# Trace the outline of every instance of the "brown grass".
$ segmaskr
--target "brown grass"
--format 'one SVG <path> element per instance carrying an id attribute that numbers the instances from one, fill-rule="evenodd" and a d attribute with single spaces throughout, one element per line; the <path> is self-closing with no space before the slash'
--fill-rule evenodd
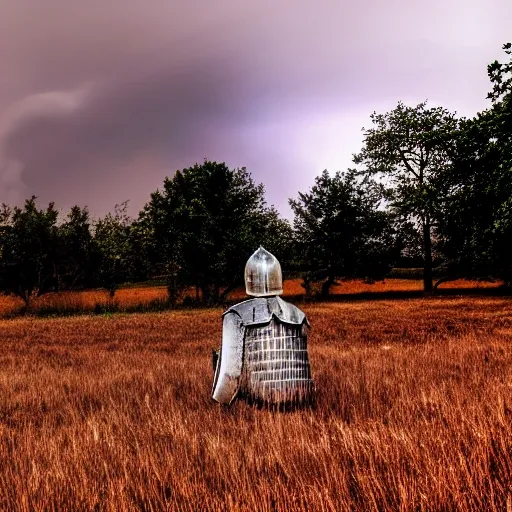
<path id="1" fill-rule="evenodd" d="M 110 299 L 108 292 L 101 289 L 71 292 L 67 291 L 59 293 L 50 293 L 42 296 L 34 300 L 31 308 L 35 313 L 44 309 L 65 312 L 93 312 L 98 306 L 106 308 L 110 305 L 114 305 L 127 308 L 134 307 L 140 305 L 150 305 L 153 301 L 158 300 L 165 301 L 167 297 L 167 288 L 163 286 L 148 287 L 122 288 L 116 291 L 114 299 Z M 11 315 L 23 307 L 23 302 L 19 299 L 13 296 L 4 296 L 0 295 L 0 316 L 4 316 Z"/>
<path id="2" fill-rule="evenodd" d="M 311 321 L 310 357 L 318 392 L 317 409 L 282 413 L 253 409 L 240 402 L 227 410 L 210 401 L 211 369 L 210 348 L 218 345 L 221 332 L 220 310 L 47 319 L 22 318 L 0 321 L 0 510 L 278 510 L 282 511 L 359 510 L 504 510 L 512 501 L 512 303 L 511 299 L 440 298 L 303 306 Z"/>
<path id="3" fill-rule="evenodd" d="M 332 287 L 331 291 L 332 295 L 347 294 L 376 293 L 391 292 L 418 291 L 423 290 L 423 280 L 418 280 L 392 278 L 370 284 L 360 280 L 356 280 L 338 281 L 338 284 Z M 443 283 L 438 287 L 441 289 L 467 289 L 496 288 L 502 283 L 496 282 L 475 281 L 460 279 Z M 291 296 L 304 294 L 304 290 L 301 285 L 301 279 L 284 281 L 284 294 Z"/>
<path id="4" fill-rule="evenodd" d="M 167 288 L 163 286 L 143 286 L 145 287 L 122 288 L 116 291 L 113 301 L 106 291 L 101 289 L 71 292 L 51 293 L 42 296 L 34 300 L 31 306 L 31 311 L 36 314 L 44 312 L 51 314 L 63 314 L 100 311 L 108 310 L 119 311 L 134 309 L 139 306 L 150 310 L 155 303 L 159 306 L 167 300 Z M 392 278 L 384 281 L 369 284 L 359 280 L 340 281 L 337 285 L 333 286 L 331 291 L 333 295 L 377 294 L 385 292 L 420 292 L 423 288 L 423 281 L 417 280 Z M 469 289 L 496 288 L 502 283 L 496 282 L 480 282 L 460 279 L 441 284 L 440 289 Z M 16 297 L 0 295 L 0 318 L 14 315 L 23 309 L 23 302 Z M 284 281 L 284 297 L 295 297 L 304 295 L 304 289 L 301 285 L 301 279 L 293 279 Z M 245 288 L 241 287 L 231 292 L 228 298 L 233 301 L 247 299 Z M 195 289 L 186 291 L 183 296 L 195 297 Z"/>
<path id="5" fill-rule="evenodd" d="M 423 289 L 423 280 L 390 278 L 385 280 L 376 282 L 372 284 L 366 283 L 362 280 L 340 280 L 331 289 L 331 295 L 352 295 L 368 293 L 369 294 L 377 294 L 393 292 L 421 292 Z M 486 289 L 497 289 L 502 283 L 498 281 L 493 282 L 485 281 L 476 281 L 461 279 L 441 283 L 438 289 L 445 290 L 466 290 L 473 289 L 477 290 Z M 303 296 L 305 293 L 301 279 L 290 279 L 284 281 L 283 288 L 283 297 L 292 297 Z M 248 298 L 244 287 L 240 287 L 230 293 L 229 300 L 244 300 Z M 184 295 L 195 296 L 195 291 L 190 290 Z M 322 284 L 318 284 L 313 291 L 319 292 Z"/>

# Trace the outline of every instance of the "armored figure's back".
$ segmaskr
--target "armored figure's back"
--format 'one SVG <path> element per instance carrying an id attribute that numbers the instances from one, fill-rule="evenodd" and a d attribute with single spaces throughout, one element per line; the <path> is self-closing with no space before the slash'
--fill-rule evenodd
<path id="1" fill-rule="evenodd" d="M 301 310 L 277 297 L 272 297 L 251 299 L 234 306 L 224 313 L 223 341 L 220 361 L 217 365 L 213 389 L 213 398 L 222 403 L 229 403 L 237 397 L 256 403 L 279 404 L 293 403 L 297 405 L 312 402 L 314 387 L 312 380 L 307 348 L 307 334 L 309 323 Z"/>
<path id="2" fill-rule="evenodd" d="M 313 387 L 307 349 L 307 338 L 308 322 L 302 310 L 276 296 L 249 300 L 230 308 L 224 315 L 237 315 L 243 326 L 243 354 L 238 395 L 254 402 L 277 403 L 298 403 L 309 402 L 312 397 Z"/>
<path id="3" fill-rule="evenodd" d="M 251 402 L 274 404 L 302 404 L 312 401 L 314 387 L 311 375 L 307 349 L 307 332 L 309 324 L 303 312 L 295 306 L 284 301 L 276 295 L 282 294 L 282 278 L 280 264 L 274 256 L 260 247 L 251 257 L 246 265 L 245 276 L 247 293 L 257 298 L 247 300 L 228 309 L 223 316 L 223 340 L 219 359 L 215 366 L 215 374 L 212 392 L 212 396 L 216 401 L 229 404 L 237 397 L 242 397 Z"/>
<path id="4" fill-rule="evenodd" d="M 245 329 L 243 363 L 239 394 L 248 397 L 250 401 L 266 403 L 301 403 L 310 401 L 313 387 L 307 350 L 307 329 L 306 324 L 294 324 L 284 323 L 274 315 L 268 324 L 256 326 L 250 326 Z"/>

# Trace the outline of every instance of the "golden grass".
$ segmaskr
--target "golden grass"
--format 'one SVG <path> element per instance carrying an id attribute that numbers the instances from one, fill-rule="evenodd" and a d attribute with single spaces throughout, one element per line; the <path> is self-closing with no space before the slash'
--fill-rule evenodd
<path id="1" fill-rule="evenodd" d="M 331 294 L 380 293 L 394 291 L 419 291 L 423 290 L 423 280 L 401 279 L 392 278 L 370 284 L 360 280 L 339 281 L 337 285 L 333 286 L 331 290 Z M 444 289 L 448 288 L 455 289 L 467 289 L 472 288 L 476 289 L 485 288 L 494 288 L 498 287 L 500 283 L 477 281 L 459 279 L 440 284 L 439 288 Z M 303 289 L 300 285 L 300 280 L 293 280 L 286 283 L 284 292 L 290 295 L 304 293 Z"/>
<path id="2" fill-rule="evenodd" d="M 492 298 L 439 298 L 345 303 L 321 303 L 303 306 L 311 321 L 310 358 L 318 392 L 317 409 L 282 413 L 253 409 L 240 402 L 227 410 L 210 401 L 211 369 L 210 348 L 218 346 L 221 333 L 220 309 L 212 310 L 49 319 L 20 318 L 0 321 L 0 510 L 245 510 L 314 511 L 504 510 L 512 500 L 512 300 Z"/>
<path id="3" fill-rule="evenodd" d="M 152 301 L 159 300 L 165 301 L 167 297 L 167 288 L 163 286 L 123 288 L 116 291 L 114 299 L 110 299 L 108 292 L 103 289 L 79 291 L 67 291 L 59 293 L 50 293 L 35 299 L 32 305 L 32 310 L 35 312 L 45 309 L 49 309 L 57 311 L 77 311 L 91 312 L 98 306 L 106 307 L 110 304 L 114 304 L 129 308 L 139 305 L 149 305 Z M 22 300 L 12 296 L 0 296 L 0 316 L 6 316 L 14 313 L 23 306 Z"/>
<path id="4" fill-rule="evenodd" d="M 122 288 L 116 291 L 113 301 L 106 291 L 101 289 L 71 292 L 50 293 L 36 299 L 32 302 L 31 309 L 34 313 L 45 311 L 56 314 L 63 313 L 93 312 L 97 309 L 112 309 L 112 305 L 118 309 L 129 309 L 139 306 L 151 308 L 151 304 L 160 301 L 164 302 L 167 298 L 167 290 L 165 286 L 143 286 L 145 287 Z M 372 284 L 365 283 L 360 280 L 353 280 L 341 281 L 336 285 L 332 287 L 331 294 L 336 295 L 349 295 L 365 293 L 404 292 L 420 292 L 423 288 L 423 281 L 417 280 L 394 278 Z M 483 282 L 464 280 L 460 279 L 441 284 L 440 289 L 468 289 L 497 288 L 501 283 Z M 12 315 L 21 310 L 23 306 L 22 300 L 12 296 L 0 295 L 0 317 Z M 304 295 L 304 289 L 301 285 L 301 279 L 293 279 L 284 281 L 284 297 L 293 297 Z M 247 299 L 245 288 L 241 287 L 228 294 L 230 300 L 243 300 Z M 186 291 L 183 296 L 195 297 L 195 289 Z"/>
<path id="5" fill-rule="evenodd" d="M 421 280 L 391 278 L 383 281 L 379 281 L 372 284 L 366 283 L 361 280 L 348 280 L 344 281 L 340 280 L 331 290 L 331 294 L 335 295 L 346 294 L 350 295 L 354 294 L 369 293 L 398 292 L 419 292 L 423 290 L 423 281 Z M 441 289 L 471 289 L 496 288 L 502 283 L 498 282 L 473 281 L 469 280 L 460 279 L 443 283 L 438 287 Z M 300 279 L 284 280 L 283 291 L 283 297 L 304 295 L 305 291 L 301 285 L 302 281 Z M 247 298 L 244 288 L 239 288 L 230 294 L 230 299 L 242 299 Z"/>

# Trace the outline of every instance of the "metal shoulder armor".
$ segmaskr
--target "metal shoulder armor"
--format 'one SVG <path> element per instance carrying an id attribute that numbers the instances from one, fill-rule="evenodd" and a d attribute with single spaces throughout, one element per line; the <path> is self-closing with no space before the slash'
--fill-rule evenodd
<path id="1" fill-rule="evenodd" d="M 265 324 L 269 323 L 274 316 L 284 323 L 295 325 L 301 325 L 305 322 L 309 327 L 309 323 L 304 313 L 297 307 L 283 300 L 277 296 L 261 298 L 251 299 L 240 303 L 227 310 L 224 314 L 235 313 L 240 317 L 244 326 L 249 326 Z"/>
<path id="2" fill-rule="evenodd" d="M 212 391 L 212 398 L 218 402 L 225 404 L 230 404 L 235 398 L 239 388 L 239 381 L 242 370 L 243 358 L 243 349 L 244 329 L 240 316 L 234 312 L 230 313 L 226 312 L 223 317 L 222 343 L 219 358 L 216 367 Z"/>

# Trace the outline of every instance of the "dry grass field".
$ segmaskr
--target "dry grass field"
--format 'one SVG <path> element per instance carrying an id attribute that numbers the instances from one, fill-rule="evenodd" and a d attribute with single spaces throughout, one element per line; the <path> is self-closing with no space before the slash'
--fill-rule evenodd
<path id="1" fill-rule="evenodd" d="M 466 297 L 306 304 L 302 306 L 311 320 L 310 358 L 317 389 L 317 408 L 284 413 L 253 409 L 240 402 L 227 410 L 210 401 L 211 370 L 210 349 L 218 345 L 221 332 L 220 309 L 157 313 L 0 320 L 0 510 L 50 511 L 55 510 L 192 510 L 332 511 L 359 510 L 500 511 L 512 509 L 512 299 Z"/>
<path id="2" fill-rule="evenodd" d="M 33 313 L 65 314 L 109 310 L 132 310 L 138 307 L 150 309 L 156 304 L 164 305 L 167 297 L 167 290 L 165 286 L 144 286 L 140 287 L 122 288 L 117 290 L 113 301 L 105 290 L 90 290 L 73 292 L 51 293 L 42 296 L 34 300 L 31 308 Z M 336 295 L 377 294 L 393 292 L 421 292 L 423 285 L 422 280 L 401 279 L 394 278 L 372 284 L 358 280 L 342 281 L 337 285 L 332 287 L 331 294 Z M 440 289 L 462 290 L 467 289 L 489 289 L 496 288 L 502 283 L 496 282 L 480 282 L 461 279 L 441 284 Z M 23 302 L 15 297 L 0 295 L 0 318 L 13 315 L 20 311 L 23 307 Z M 284 297 L 290 296 L 296 297 L 304 294 L 304 290 L 299 279 L 284 281 Z M 247 298 L 244 287 L 233 291 L 229 296 L 230 300 L 243 300 Z M 195 289 L 184 292 L 183 296 L 195 297 Z"/>
<path id="3" fill-rule="evenodd" d="M 61 311 L 65 313 L 90 312 L 94 311 L 97 306 L 106 307 L 110 304 L 119 305 L 126 307 L 133 307 L 139 305 L 149 305 L 152 301 L 159 300 L 164 301 L 167 296 L 167 290 L 165 286 L 124 288 L 117 291 L 113 300 L 109 298 L 108 292 L 102 289 L 71 292 L 51 293 L 41 296 L 33 301 L 32 310 L 36 313 L 44 309 L 55 311 Z M 0 317 L 14 314 L 23 307 L 23 302 L 19 299 L 13 296 L 0 296 Z"/>

